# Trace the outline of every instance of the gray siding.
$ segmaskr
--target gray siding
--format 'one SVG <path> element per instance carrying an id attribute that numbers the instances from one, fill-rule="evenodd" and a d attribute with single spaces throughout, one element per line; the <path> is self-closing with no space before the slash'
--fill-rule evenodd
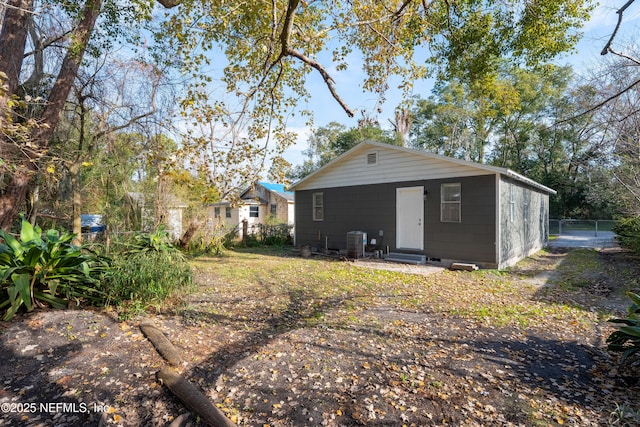
<path id="1" fill-rule="evenodd" d="M 424 254 L 431 258 L 474 262 L 486 265 L 497 265 L 495 240 L 496 236 L 496 175 L 483 175 L 479 176 L 425 180 L 304 190 L 295 191 L 296 244 L 309 244 L 318 248 L 345 249 L 347 231 L 366 231 L 369 239 L 376 238 L 381 249 L 396 250 L 396 189 L 403 187 L 424 186 L 428 194 L 425 201 Z M 444 223 L 440 221 L 440 187 L 441 183 L 462 183 L 461 223 Z M 313 221 L 312 210 L 312 197 L 315 192 L 324 193 L 324 221 Z M 379 235 L 381 229 L 384 235 Z"/>
<path id="2" fill-rule="evenodd" d="M 512 265 L 519 260 L 539 250 L 548 243 L 548 221 L 549 195 L 518 181 L 502 176 L 500 182 L 500 197 L 501 201 L 500 220 L 500 269 Z"/>

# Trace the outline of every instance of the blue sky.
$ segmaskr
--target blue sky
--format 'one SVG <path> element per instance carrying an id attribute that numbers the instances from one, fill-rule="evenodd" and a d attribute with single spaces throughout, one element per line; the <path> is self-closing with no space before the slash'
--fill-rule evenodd
<path id="1" fill-rule="evenodd" d="M 348 70 L 339 72 L 334 69 L 329 70 L 336 83 L 336 89 L 350 108 L 358 110 L 354 118 L 349 118 L 332 97 L 321 78 L 314 72 L 308 80 L 308 87 L 312 96 L 307 107 L 314 112 L 315 127 L 321 127 L 332 121 L 342 123 L 348 127 L 355 126 L 362 116 L 360 110 L 371 111 L 376 105 L 376 96 L 362 92 L 360 84 L 363 80 L 357 58 L 355 54 Z M 597 68 L 604 60 L 600 53 L 614 29 L 618 18 L 616 12 L 627 0 L 602 0 L 592 15 L 592 19 L 583 28 L 583 36 L 577 47 L 577 53 L 558 58 L 557 63 L 563 65 L 570 64 L 578 74 Z M 306 141 L 312 130 L 307 127 L 301 118 L 300 121 L 290 120 L 290 129 L 298 134 L 298 143 L 285 152 L 285 159 L 294 165 L 302 163 L 304 159 L 302 152 L 307 146 Z M 631 34 L 637 35 L 638 25 L 640 21 L 640 4 L 634 3 L 625 13 L 621 30 L 616 38 L 619 49 L 629 44 Z M 388 120 L 393 118 L 394 110 L 401 100 L 401 92 L 392 80 L 386 102 L 382 106 L 382 111 L 377 117 L 383 128 L 390 127 Z M 432 85 L 430 81 L 415 82 L 413 93 L 426 98 L 431 94 Z"/>

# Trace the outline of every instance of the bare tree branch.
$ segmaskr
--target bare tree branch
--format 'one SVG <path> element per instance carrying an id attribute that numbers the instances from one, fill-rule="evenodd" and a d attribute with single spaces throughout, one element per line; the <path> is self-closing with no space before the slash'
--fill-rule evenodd
<path id="1" fill-rule="evenodd" d="M 342 99 L 337 92 L 335 86 L 335 82 L 323 66 L 318 62 L 291 48 L 287 48 L 287 53 L 288 55 L 296 58 L 315 69 L 321 74 L 330 92 L 349 117 L 354 117 L 354 113 Z"/>
<path id="2" fill-rule="evenodd" d="M 636 64 L 636 65 L 640 65 L 640 60 L 629 55 L 617 51 L 610 47 L 609 47 L 608 51 L 612 53 L 613 54 L 628 60 Z"/>
<path id="3" fill-rule="evenodd" d="M 614 53 L 611 48 L 611 44 L 612 44 L 618 32 L 622 22 L 624 11 L 636 0 L 629 0 L 616 12 L 618 15 L 618 20 L 615 28 L 610 38 L 606 44 L 601 52 L 601 55 L 605 55 L 609 52 Z"/>
<path id="4" fill-rule="evenodd" d="M 610 96 L 609 97 L 588 109 L 572 117 L 555 122 L 552 126 L 570 121 L 588 114 L 598 109 L 621 96 L 632 89 L 637 85 L 640 84 L 640 78 L 632 83 L 622 90 Z"/>
<path id="5" fill-rule="evenodd" d="M 11 4 L 6 1 L 0 1 L 0 6 L 3 6 L 7 8 L 17 10 L 21 12 L 26 13 L 33 15 L 38 15 L 38 13 L 33 11 L 29 8 L 25 8 Z"/>
<path id="6" fill-rule="evenodd" d="M 404 10 L 413 0 L 406 0 L 396 12 L 394 12 L 394 19 L 397 20 L 399 19 L 402 14 L 402 13 Z"/>
<path id="7" fill-rule="evenodd" d="M 335 87 L 335 82 L 322 64 L 290 47 L 290 37 L 293 25 L 295 10 L 299 4 L 299 0 L 289 0 L 282 31 L 280 35 L 280 40 L 282 47 L 282 52 L 277 61 L 281 60 L 284 55 L 296 58 L 315 69 L 319 72 L 333 97 L 343 109 L 349 117 L 354 117 L 354 112 L 348 106 L 344 100 L 339 95 Z"/>

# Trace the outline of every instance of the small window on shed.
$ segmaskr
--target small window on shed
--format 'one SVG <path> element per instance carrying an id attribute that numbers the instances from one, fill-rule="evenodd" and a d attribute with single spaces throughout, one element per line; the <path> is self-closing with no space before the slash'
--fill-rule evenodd
<path id="1" fill-rule="evenodd" d="M 510 222 L 514 222 L 515 218 L 515 202 L 514 185 L 510 183 L 509 188 L 509 210 Z"/>
<path id="2" fill-rule="evenodd" d="M 324 217 L 324 208 L 323 193 L 313 193 L 313 221 L 323 221 Z"/>
<path id="3" fill-rule="evenodd" d="M 219 218 L 220 216 L 220 207 L 214 207 L 214 218 Z"/>
<path id="4" fill-rule="evenodd" d="M 459 183 L 441 184 L 441 222 L 461 222 L 461 184 Z"/>
<path id="5" fill-rule="evenodd" d="M 231 207 L 226 207 L 225 210 L 225 214 L 226 218 L 231 218 L 232 214 L 231 216 Z"/>
<path id="6" fill-rule="evenodd" d="M 249 209 L 249 217 L 254 218 L 258 218 L 259 216 L 259 206 L 250 206 Z"/>
<path id="7" fill-rule="evenodd" d="M 376 165 L 378 162 L 378 152 L 372 152 L 367 154 L 366 159 L 367 165 Z"/>

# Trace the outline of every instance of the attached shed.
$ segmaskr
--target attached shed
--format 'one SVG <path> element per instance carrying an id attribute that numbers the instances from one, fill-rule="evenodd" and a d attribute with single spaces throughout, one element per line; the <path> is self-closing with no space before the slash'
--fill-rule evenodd
<path id="1" fill-rule="evenodd" d="M 508 169 L 460 160 L 422 151 L 375 142 L 363 142 L 291 187 L 295 194 L 295 241 L 297 245 L 310 245 L 320 250 L 347 250 L 348 235 L 356 231 L 366 234 L 366 247 L 370 250 L 381 250 L 385 254 L 418 254 L 423 259 L 448 265 L 454 262 L 472 263 L 484 268 L 505 268 L 544 247 L 548 240 L 549 198 L 555 191 Z"/>

